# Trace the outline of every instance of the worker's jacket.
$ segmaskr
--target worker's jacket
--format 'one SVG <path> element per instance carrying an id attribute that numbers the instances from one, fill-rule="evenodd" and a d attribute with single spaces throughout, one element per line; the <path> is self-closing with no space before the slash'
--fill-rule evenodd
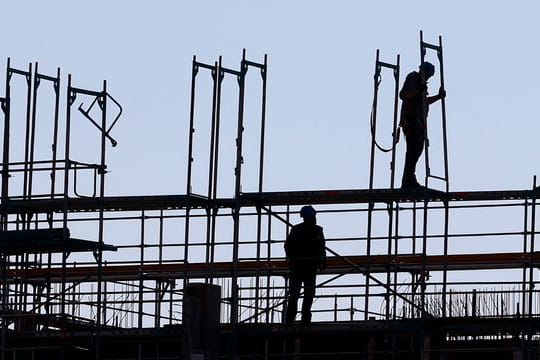
<path id="1" fill-rule="evenodd" d="M 408 74 L 399 95 L 402 101 L 401 114 L 401 120 L 400 122 L 401 126 L 406 127 L 425 128 L 425 122 L 428 114 L 429 108 L 427 100 L 427 95 L 426 84 L 422 82 L 421 78 L 419 73 L 414 71 Z"/>
<path id="2" fill-rule="evenodd" d="M 323 228 L 317 225 L 313 225 L 304 223 L 300 223 L 292 227 L 292 228 L 285 242 L 285 250 L 289 263 L 289 267 L 294 268 L 315 268 L 326 263 L 325 240 L 323 233 Z"/>

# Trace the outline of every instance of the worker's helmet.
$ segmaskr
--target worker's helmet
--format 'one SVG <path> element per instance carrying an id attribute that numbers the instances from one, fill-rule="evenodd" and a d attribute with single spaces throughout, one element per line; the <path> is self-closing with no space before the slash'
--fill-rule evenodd
<path id="1" fill-rule="evenodd" d="M 303 206 L 300 211 L 300 215 L 302 218 L 306 218 L 313 217 L 316 215 L 316 211 L 312 206 L 308 205 L 304 206 Z"/>
<path id="2" fill-rule="evenodd" d="M 429 77 L 433 76 L 435 72 L 435 68 L 434 65 L 429 62 L 425 61 L 420 66 L 420 70 L 423 70 L 427 77 Z"/>

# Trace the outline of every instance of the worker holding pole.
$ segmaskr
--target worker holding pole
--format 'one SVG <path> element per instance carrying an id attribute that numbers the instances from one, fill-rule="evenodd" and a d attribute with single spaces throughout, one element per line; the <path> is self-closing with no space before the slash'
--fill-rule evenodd
<path id="1" fill-rule="evenodd" d="M 406 153 L 402 181 L 402 188 L 413 188 L 421 186 L 416 179 L 416 165 L 423 151 L 426 138 L 426 124 L 429 106 L 433 103 L 446 97 L 446 92 L 442 86 L 437 95 L 428 97 L 428 90 L 427 83 L 428 79 L 434 75 L 435 71 L 434 65 L 426 61 L 421 64 L 418 72 L 414 71 L 408 74 L 401 90 L 399 96 L 402 101 L 400 126 L 403 128 L 406 140 Z"/>

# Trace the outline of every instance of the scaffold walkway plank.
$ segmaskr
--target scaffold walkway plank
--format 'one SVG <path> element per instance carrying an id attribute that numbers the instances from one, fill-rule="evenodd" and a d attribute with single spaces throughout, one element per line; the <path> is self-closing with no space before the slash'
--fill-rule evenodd
<path id="1" fill-rule="evenodd" d="M 137 196 L 121 196 L 98 198 L 67 198 L 20 200 L 10 200 L 0 205 L 0 210 L 8 214 L 29 213 L 72 212 L 91 212 L 100 210 L 111 211 L 170 210 L 175 209 L 218 207 L 223 208 L 232 208 L 238 204 L 242 206 L 275 206 L 313 204 L 344 204 L 359 203 L 418 202 L 427 201 L 431 202 L 454 201 L 485 201 L 522 200 L 540 197 L 540 191 L 526 190 L 474 191 L 445 192 L 421 188 L 414 189 L 378 189 L 294 191 L 242 193 L 237 201 L 231 198 L 223 198 L 212 201 L 202 195 L 159 195 Z"/>
<path id="2" fill-rule="evenodd" d="M 328 190 L 306 191 L 273 192 L 253 193 L 246 193 L 242 194 L 243 204 L 257 205 L 262 206 L 267 205 L 291 205 L 314 204 L 338 204 L 359 203 L 382 202 L 410 202 L 431 201 L 435 202 L 446 201 L 486 201 L 509 200 L 522 200 L 537 197 L 540 193 L 535 191 L 527 190 L 485 191 L 476 191 L 444 192 L 436 190 L 421 188 L 413 188 L 409 189 L 384 189 L 362 190 Z"/>
<path id="3" fill-rule="evenodd" d="M 389 256 L 385 255 L 338 257 L 329 257 L 327 267 L 323 274 L 363 273 L 368 264 L 371 273 L 378 273 L 390 271 L 400 272 L 417 273 L 424 271 L 441 271 L 445 269 L 449 271 L 464 270 L 517 269 L 529 267 L 538 267 L 540 263 L 540 252 L 531 253 L 496 253 L 474 254 L 430 255 L 424 257 L 420 255 L 401 255 Z M 145 279 L 160 279 L 203 278 L 211 274 L 215 278 L 231 277 L 232 262 L 215 262 L 213 263 L 178 263 L 114 265 L 110 264 L 102 268 L 103 279 L 109 281 L 134 280 L 140 279 L 142 273 Z M 266 261 L 242 260 L 238 262 L 237 269 L 240 277 L 251 277 L 259 275 L 285 276 L 288 272 L 286 261 L 282 258 Z M 8 282 L 23 279 L 30 281 L 60 281 L 63 275 L 61 268 L 54 267 L 50 269 L 44 268 L 18 269 L 8 270 Z M 71 267 L 67 266 L 65 274 L 67 281 L 95 281 L 97 276 L 97 266 L 85 266 Z"/>
<path id="4" fill-rule="evenodd" d="M 5 255 L 15 255 L 44 253 L 79 252 L 96 251 L 100 248 L 105 251 L 116 251 L 117 247 L 106 244 L 101 244 L 95 241 L 71 238 L 69 229 L 65 228 L 56 228 L 52 229 L 13 230 L 9 231 L 0 231 L 0 254 Z"/>
<path id="5" fill-rule="evenodd" d="M 10 200 L 0 206 L 1 211 L 11 214 L 26 213 L 39 213 L 62 212 L 65 210 L 68 212 L 94 212 L 102 209 L 106 211 L 130 211 L 153 210 L 184 209 L 188 207 L 193 208 L 204 208 L 208 206 L 208 201 L 205 197 L 197 195 L 151 195 L 147 196 L 121 196 L 98 198 L 91 197 L 85 198 L 81 197 L 64 199 L 63 198 L 47 199 L 17 200 Z"/>

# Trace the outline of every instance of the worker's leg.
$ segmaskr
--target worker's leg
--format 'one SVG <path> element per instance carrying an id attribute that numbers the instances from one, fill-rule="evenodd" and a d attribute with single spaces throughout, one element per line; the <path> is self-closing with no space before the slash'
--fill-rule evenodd
<path id="1" fill-rule="evenodd" d="M 298 307 L 298 301 L 300 293 L 301 287 L 301 277 L 297 276 L 299 275 L 293 271 L 291 271 L 289 281 L 289 295 L 287 303 L 286 318 L 286 324 L 292 324 L 295 320 Z"/>
<path id="2" fill-rule="evenodd" d="M 416 169 L 416 165 L 423 151 L 424 145 L 424 134 L 422 128 L 414 126 L 407 126 L 404 130 L 406 141 L 406 152 L 404 168 L 402 180 L 402 187 L 413 187 L 419 185 L 417 181 L 415 173 Z"/>
<path id="3" fill-rule="evenodd" d="M 311 322 L 312 313 L 311 315 L 311 309 L 316 290 L 316 267 L 315 269 L 310 270 L 305 274 L 304 281 L 304 296 L 302 306 L 302 325 L 309 325 Z"/>

